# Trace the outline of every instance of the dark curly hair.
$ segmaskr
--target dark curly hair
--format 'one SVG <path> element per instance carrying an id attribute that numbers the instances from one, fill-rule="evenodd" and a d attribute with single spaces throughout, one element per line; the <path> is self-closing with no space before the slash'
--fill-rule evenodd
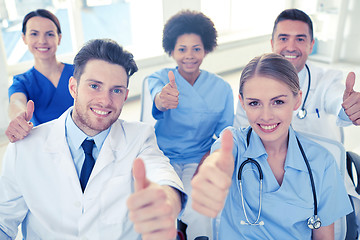
<path id="1" fill-rule="evenodd" d="M 217 32 L 212 21 L 207 16 L 200 12 L 187 10 L 184 10 L 179 12 L 168 20 L 164 27 L 163 34 L 163 47 L 166 53 L 171 54 L 175 47 L 176 42 L 179 36 L 185 34 L 189 34 L 193 33 L 200 36 L 206 53 L 212 52 L 217 45 Z"/>

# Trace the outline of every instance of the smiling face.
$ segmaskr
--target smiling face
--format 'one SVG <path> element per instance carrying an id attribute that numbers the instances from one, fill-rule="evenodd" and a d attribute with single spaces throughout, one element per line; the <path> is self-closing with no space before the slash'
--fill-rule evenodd
<path id="1" fill-rule="evenodd" d="M 206 54 L 204 48 L 203 43 L 200 36 L 196 34 L 183 34 L 177 38 L 177 40 L 174 49 L 171 54 L 178 66 L 179 73 L 187 80 L 195 78 L 196 79 L 200 73 L 199 68 Z"/>
<path id="2" fill-rule="evenodd" d="M 279 22 L 278 21 L 271 43 L 272 47 L 272 51 L 281 55 L 288 59 L 296 68 L 299 73 L 302 70 L 307 60 L 309 54 L 311 54 L 314 44 L 314 40 L 312 40 L 309 31 L 309 27 L 307 23 L 301 21 L 295 20 L 284 20 Z"/>
<path id="3" fill-rule="evenodd" d="M 282 144 L 287 142 L 288 130 L 292 119 L 293 111 L 299 107 L 301 103 L 301 91 L 295 97 L 293 92 L 290 89 L 288 85 L 283 82 L 267 77 L 259 76 L 255 76 L 244 83 L 243 90 L 243 98 L 239 96 L 242 106 L 245 111 L 251 126 L 261 139 L 264 145 L 276 143 L 277 144 Z"/>
<path id="4" fill-rule="evenodd" d="M 79 81 L 72 77 L 69 83 L 69 90 L 74 99 L 74 108 L 72 113 L 72 117 L 76 125 L 85 133 L 90 136 L 94 136 L 100 132 L 105 130 L 111 126 L 118 118 L 121 112 L 128 95 L 127 82 L 127 75 L 124 68 L 121 66 L 116 64 L 112 64 L 102 60 L 89 60 L 85 66 L 83 74 L 81 76 Z"/>
<path id="5" fill-rule="evenodd" d="M 33 55 L 35 59 L 46 59 L 54 57 L 56 53 L 57 47 L 60 43 L 61 39 L 61 33 L 60 35 L 56 32 L 58 31 L 56 26 L 50 19 L 42 17 L 36 16 L 31 18 L 30 18 L 26 24 L 26 32 L 22 37 L 25 44 L 28 45 L 29 50 Z"/>

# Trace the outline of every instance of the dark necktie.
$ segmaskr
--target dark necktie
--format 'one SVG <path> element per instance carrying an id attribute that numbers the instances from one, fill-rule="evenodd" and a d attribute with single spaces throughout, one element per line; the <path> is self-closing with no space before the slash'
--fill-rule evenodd
<path id="1" fill-rule="evenodd" d="M 83 193 L 84 191 L 86 186 L 92 170 L 95 163 L 95 161 L 92 155 L 92 153 L 94 142 L 93 140 L 84 140 L 84 141 L 81 146 L 82 146 L 83 149 L 85 154 L 85 158 L 81 171 L 80 178 L 80 182 Z"/>

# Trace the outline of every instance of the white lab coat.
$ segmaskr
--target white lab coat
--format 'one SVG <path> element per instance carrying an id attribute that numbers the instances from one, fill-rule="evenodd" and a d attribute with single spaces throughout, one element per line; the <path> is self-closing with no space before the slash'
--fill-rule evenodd
<path id="1" fill-rule="evenodd" d="M 352 123 L 347 116 L 345 120 L 339 118 L 339 114 L 342 109 L 343 95 L 345 88 L 343 76 L 342 72 L 337 70 L 324 69 L 307 62 L 307 64 L 310 70 L 311 78 L 310 90 L 305 104 L 305 108 L 307 111 L 307 116 L 303 119 L 299 119 L 297 116 L 298 111 L 300 110 L 302 105 L 299 108 L 293 115 L 292 126 L 295 131 L 306 132 L 342 142 L 342 132 L 339 127 L 351 125 Z M 245 112 L 241 106 L 240 101 L 238 101 L 237 109 L 234 121 L 234 127 L 246 128 L 249 124 Z M 302 98 L 303 102 L 308 88 L 308 74 L 305 66 L 298 74 L 300 83 L 300 87 L 303 93 Z M 315 112 L 317 108 L 319 113 Z"/>
<path id="2" fill-rule="evenodd" d="M 133 180 L 131 172 L 133 160 L 137 157 L 141 157 L 145 163 L 148 178 L 157 183 L 170 185 L 182 191 L 182 183 L 171 166 L 168 160 L 158 148 L 153 128 L 142 123 L 131 123 L 119 120 L 114 123 L 103 145 L 83 195 L 78 177 L 65 137 L 65 120 L 68 110 L 58 119 L 47 123 L 33 129 L 29 136 L 23 140 L 9 145 L 5 154 L 3 172 L 0 181 L 0 225 L 6 233 L 13 238 L 16 234 L 18 224 L 23 223 L 23 234 L 26 239 L 140 239 L 139 235 L 133 230 L 133 224 L 128 218 L 128 210 L 125 202 L 133 190 Z"/>

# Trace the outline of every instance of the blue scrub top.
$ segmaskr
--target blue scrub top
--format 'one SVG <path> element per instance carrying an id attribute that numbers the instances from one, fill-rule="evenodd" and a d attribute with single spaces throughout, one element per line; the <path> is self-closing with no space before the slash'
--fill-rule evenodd
<path id="1" fill-rule="evenodd" d="M 322 222 L 322 226 L 327 226 L 333 223 L 338 219 L 353 211 L 344 186 L 344 182 L 341 176 L 334 158 L 325 148 L 293 131 L 293 129 L 289 127 L 289 137 L 288 150 L 285 162 L 285 172 L 282 185 L 279 185 L 267 161 L 267 154 L 259 136 L 252 130 L 249 147 L 247 147 L 246 135 L 249 128 L 241 130 L 230 127 L 234 140 L 234 146 L 233 153 L 235 161 L 235 168 L 232 178 L 232 184 L 220 219 L 219 234 L 219 239 L 311 239 L 312 231 L 307 225 L 307 219 L 314 215 L 314 200 L 308 171 L 296 140 L 297 135 L 308 159 L 314 179 L 318 205 L 318 215 Z M 264 221 L 264 226 L 241 225 L 239 221 L 246 220 L 242 207 L 238 175 L 240 164 L 248 158 L 256 160 L 261 166 L 263 173 L 263 197 L 260 221 Z M 256 220 L 259 208 L 259 176 L 257 168 L 252 164 L 246 164 L 242 172 L 242 184 L 246 213 L 251 223 Z M 220 146 L 220 138 L 212 147 L 212 151 L 217 150 Z"/>
<path id="2" fill-rule="evenodd" d="M 164 112 L 159 111 L 153 103 L 153 116 L 157 121 L 155 125 L 155 131 L 159 147 L 172 162 L 179 163 L 199 163 L 204 154 L 209 151 L 214 140 L 213 135 L 218 136 L 223 129 L 228 126 L 232 126 L 234 117 L 234 101 L 231 86 L 220 77 L 215 74 L 202 70 L 198 78 L 193 85 L 189 84 L 179 73 L 177 68 L 173 69 L 163 69 L 149 76 L 148 80 L 150 92 L 154 101 L 155 97 L 169 81 L 168 74 L 170 70 L 174 72 L 176 82 L 179 93 L 179 103 L 176 109 L 171 109 Z"/>
<path id="3" fill-rule="evenodd" d="M 71 106 L 73 105 L 74 100 L 70 94 L 68 87 L 69 79 L 73 74 L 74 66 L 69 64 L 65 64 L 57 88 L 41 73 L 33 67 L 25 73 L 14 76 L 13 83 L 8 90 L 9 100 L 11 95 L 17 92 L 21 92 L 25 94 L 28 100 L 33 100 L 35 105 L 33 117 L 31 120 L 35 126 L 52 120 L 57 118 Z"/>

